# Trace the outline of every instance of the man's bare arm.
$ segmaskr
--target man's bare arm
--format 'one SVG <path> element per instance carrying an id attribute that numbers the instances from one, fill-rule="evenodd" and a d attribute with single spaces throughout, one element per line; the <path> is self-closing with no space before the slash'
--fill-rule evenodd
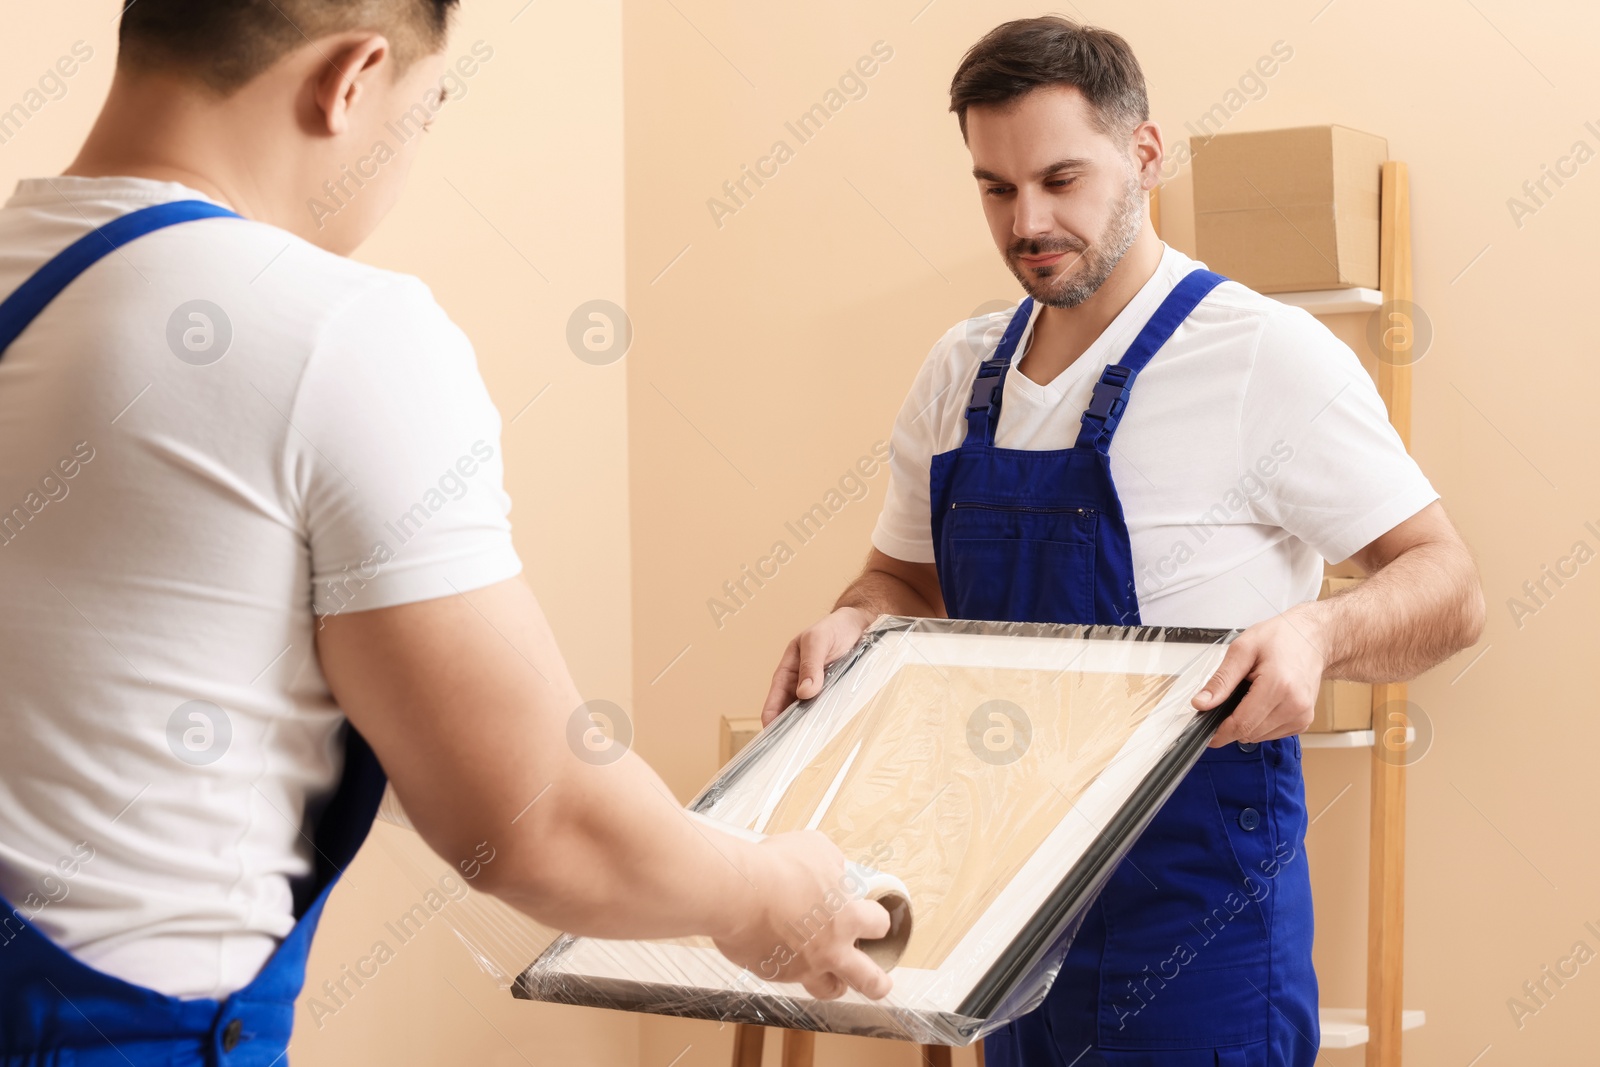
<path id="1" fill-rule="evenodd" d="M 1353 559 L 1372 575 L 1358 587 L 1325 600 L 1301 604 L 1247 629 L 1231 645 L 1217 672 L 1193 702 L 1202 711 L 1220 704 L 1243 679 L 1251 682 L 1250 692 L 1212 738 L 1213 748 L 1234 741 L 1270 740 L 1302 732 L 1311 725 L 1318 688 L 1324 677 L 1377 682 L 1408 680 L 1480 639 L 1486 613 L 1475 564 L 1437 501 L 1358 552 Z"/>
<path id="2" fill-rule="evenodd" d="M 452 863 L 474 856 L 481 841 L 496 853 L 475 884 L 542 922 L 581 934 L 624 939 L 708 933 L 734 961 L 771 972 L 784 923 L 807 913 L 843 877 L 843 856 L 820 835 L 779 835 L 757 846 L 708 829 L 688 820 L 664 783 L 631 751 L 606 764 L 569 740 L 582 701 L 531 590 L 518 578 L 467 594 L 397 607 L 326 617 L 317 641 L 323 669 L 338 703 L 377 753 L 414 825 L 432 848 Z M 818 945 L 796 946 L 807 960 L 783 978 L 803 982 L 817 996 L 839 995 L 847 983 L 877 997 L 888 991 L 888 979 L 853 947 L 856 938 L 883 936 L 888 924 L 883 908 L 858 900 L 839 912 Z"/>
<path id="3" fill-rule="evenodd" d="M 1370 576 L 1359 585 L 1311 606 L 1325 649 L 1327 677 L 1367 682 L 1395 682 L 1408 680 L 1479 640 L 1485 621 L 1485 606 L 1479 575 L 1470 553 L 1437 501 L 1358 552 L 1352 559 Z"/>
<path id="4" fill-rule="evenodd" d="M 944 617 L 945 610 L 935 564 L 909 562 L 897 559 L 873 548 L 860 576 L 848 587 L 835 604 L 835 610 L 848 607 L 870 613 L 873 618 L 885 614 L 924 617 Z"/>
<path id="5" fill-rule="evenodd" d="M 774 674 L 763 711 L 764 726 L 796 699 L 809 699 L 820 691 L 826 666 L 856 645 L 867 627 L 882 614 L 924 617 L 944 617 L 945 611 L 935 564 L 907 562 L 891 557 L 873 547 L 861 575 L 850 584 L 838 600 L 832 613 L 793 639 L 787 647 Z"/>

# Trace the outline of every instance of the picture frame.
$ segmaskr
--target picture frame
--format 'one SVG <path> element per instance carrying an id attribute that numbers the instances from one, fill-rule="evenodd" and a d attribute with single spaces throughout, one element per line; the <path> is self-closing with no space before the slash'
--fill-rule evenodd
<path id="1" fill-rule="evenodd" d="M 1216 669 L 1238 631 L 978 622 L 884 616 L 827 672 L 820 693 L 790 706 L 724 767 L 689 805 L 689 810 L 742 831 L 822 830 L 854 861 L 902 878 L 911 891 L 914 924 L 889 997 L 873 1002 L 854 992 L 827 1002 L 731 963 L 705 938 L 627 942 L 561 935 L 518 976 L 511 989 L 518 998 L 780 1027 L 903 1039 L 926 1044 L 966 1045 L 1039 1004 L 1085 913 L 1107 878 L 1243 696 L 1242 688 L 1216 709 L 1198 714 L 1189 701 Z"/>

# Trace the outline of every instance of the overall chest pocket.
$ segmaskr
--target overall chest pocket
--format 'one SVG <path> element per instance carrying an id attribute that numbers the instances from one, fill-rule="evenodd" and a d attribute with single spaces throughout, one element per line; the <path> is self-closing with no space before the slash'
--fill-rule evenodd
<path id="1" fill-rule="evenodd" d="M 1095 616 L 1096 543 L 1098 512 L 1083 507 L 1046 507 L 957 501 L 946 517 L 942 539 L 944 595 L 951 617 L 988 620 L 1069 623 L 1092 623 Z"/>

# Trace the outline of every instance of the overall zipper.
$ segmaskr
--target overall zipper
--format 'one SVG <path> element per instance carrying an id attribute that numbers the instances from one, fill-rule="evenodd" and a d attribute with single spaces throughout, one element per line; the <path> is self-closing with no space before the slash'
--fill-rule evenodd
<path id="1" fill-rule="evenodd" d="M 1097 514 L 1093 509 L 1077 507 L 1043 507 L 1024 505 L 1000 505 L 976 502 L 956 502 L 951 505 L 951 510 L 966 508 L 1005 512 L 1023 512 L 1045 514 L 1067 514 L 1090 515 Z"/>

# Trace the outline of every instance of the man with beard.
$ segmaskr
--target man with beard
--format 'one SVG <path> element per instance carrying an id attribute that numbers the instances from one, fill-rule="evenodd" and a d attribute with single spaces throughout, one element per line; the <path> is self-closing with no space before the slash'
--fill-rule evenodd
<path id="1" fill-rule="evenodd" d="M 1161 129 L 1150 122 L 1142 70 L 1118 35 L 1051 17 L 1005 23 L 969 50 L 950 91 L 994 241 L 1028 295 L 1015 309 L 957 325 L 933 347 L 894 425 L 891 482 L 866 567 L 828 616 L 792 641 L 775 674 L 763 718 L 819 691 L 825 666 L 852 647 L 878 614 L 1062 623 L 1242 628 L 1193 706 L 1209 711 L 1247 681 L 1250 690 L 1115 872 L 1087 916 L 1043 1005 L 987 1038 L 988 1063 L 1005 1067 L 1312 1065 L 1320 1045 L 1300 743 L 1324 677 L 1391 682 L 1416 675 L 1477 640 L 1485 611 L 1474 565 L 1428 481 L 1406 452 L 1358 358 L 1311 316 L 1217 276 L 1156 237 L 1145 204 L 1165 159 Z M 1323 561 L 1353 559 L 1370 577 L 1357 589 L 1317 603 Z"/>

